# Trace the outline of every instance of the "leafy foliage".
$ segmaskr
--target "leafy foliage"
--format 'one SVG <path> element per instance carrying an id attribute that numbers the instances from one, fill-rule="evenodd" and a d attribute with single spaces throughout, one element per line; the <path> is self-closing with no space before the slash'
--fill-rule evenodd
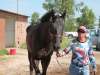
<path id="1" fill-rule="evenodd" d="M 48 11 L 49 10 L 53 9 L 62 13 L 64 10 L 65 10 L 67 14 L 66 18 L 67 18 L 65 25 L 65 32 L 67 29 L 67 31 L 71 30 L 69 31 L 74 31 L 76 27 L 76 26 L 74 25 L 78 23 L 77 28 L 78 26 L 78 25 L 85 24 L 83 25 L 87 25 L 87 27 L 92 28 L 95 20 L 95 16 L 92 10 L 90 9 L 86 6 L 85 6 L 83 2 L 81 2 L 77 4 L 75 4 L 75 0 L 45 0 L 45 2 L 43 4 L 43 8 Z M 71 19 L 75 17 L 75 16 L 74 12 L 78 12 L 77 11 L 82 14 L 81 15 L 81 16 L 76 19 L 76 21 L 73 19 Z"/>
<path id="2" fill-rule="evenodd" d="M 100 15 L 99 17 L 99 29 L 100 27 Z"/>
<path id="3" fill-rule="evenodd" d="M 76 31 L 77 25 L 76 24 L 76 20 L 73 18 L 68 18 L 70 19 L 66 19 L 65 26 L 64 28 L 66 28 L 63 30 L 68 31 Z"/>
<path id="4" fill-rule="evenodd" d="M 26 43 L 22 43 L 20 46 L 20 48 L 25 49 L 27 49 L 27 47 Z"/>
<path id="5" fill-rule="evenodd" d="M 35 11 L 32 15 L 31 20 L 31 22 L 34 26 L 35 24 L 33 23 L 36 23 L 39 19 L 39 14 L 36 12 Z"/>
<path id="6" fill-rule="evenodd" d="M 43 3 L 43 8 L 47 10 L 47 11 L 52 9 L 56 9 L 54 10 L 61 12 L 66 11 L 67 15 L 67 16 L 72 15 L 74 11 L 73 6 L 74 8 L 74 0 L 45 0 L 45 3 Z"/>
<path id="7" fill-rule="evenodd" d="M 61 49 L 68 47 L 71 41 L 72 40 L 67 37 L 65 37 L 63 36 L 61 45 Z"/>
<path id="8" fill-rule="evenodd" d="M 0 50 L 0 55 L 7 55 L 8 53 L 9 52 L 5 49 L 1 49 L 3 50 Z"/>
<path id="9" fill-rule="evenodd" d="M 79 23 L 80 26 L 82 24 L 87 26 L 88 28 L 92 28 L 95 20 L 95 16 L 92 10 L 90 9 L 86 6 L 85 7 L 84 6 L 82 10 L 81 8 L 81 11 L 82 15 L 81 16 L 77 18 L 77 22 Z"/>

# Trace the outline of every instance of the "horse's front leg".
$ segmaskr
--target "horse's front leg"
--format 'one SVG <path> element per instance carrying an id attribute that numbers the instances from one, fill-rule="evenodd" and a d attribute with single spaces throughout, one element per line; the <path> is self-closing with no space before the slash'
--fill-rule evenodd
<path id="1" fill-rule="evenodd" d="M 39 60 L 36 60 L 33 58 L 31 53 L 28 53 L 29 60 L 30 64 L 30 75 L 33 75 L 33 67 L 35 71 L 35 74 L 37 75 L 41 75 L 40 71 L 38 65 L 39 67 Z"/>
<path id="2" fill-rule="evenodd" d="M 42 70 L 42 75 L 46 75 L 46 72 L 51 59 L 51 56 L 49 56 L 41 60 Z"/>

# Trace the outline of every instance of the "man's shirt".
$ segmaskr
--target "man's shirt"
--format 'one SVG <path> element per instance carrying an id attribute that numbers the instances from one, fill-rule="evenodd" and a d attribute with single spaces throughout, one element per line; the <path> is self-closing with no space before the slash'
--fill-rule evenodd
<path id="1" fill-rule="evenodd" d="M 88 40 L 85 42 L 80 42 L 76 39 L 74 40 L 73 40 L 71 44 L 67 50 L 67 52 L 73 51 L 72 52 L 72 58 L 71 62 L 79 65 L 86 65 L 91 64 L 94 69 L 96 68 L 95 57 L 94 59 L 93 48 L 91 46 L 90 42 Z"/>

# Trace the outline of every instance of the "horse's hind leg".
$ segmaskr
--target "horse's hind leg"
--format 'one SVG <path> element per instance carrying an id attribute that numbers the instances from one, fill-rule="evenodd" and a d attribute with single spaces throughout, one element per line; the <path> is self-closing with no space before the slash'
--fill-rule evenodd
<path id="1" fill-rule="evenodd" d="M 51 59 L 51 56 L 47 57 L 41 60 L 42 68 L 42 72 L 43 70 L 42 75 L 46 75 L 46 72 Z"/>

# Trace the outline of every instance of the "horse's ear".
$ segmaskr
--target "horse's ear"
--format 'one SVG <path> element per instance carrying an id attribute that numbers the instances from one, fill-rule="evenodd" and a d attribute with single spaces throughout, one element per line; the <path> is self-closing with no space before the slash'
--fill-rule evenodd
<path id="1" fill-rule="evenodd" d="M 61 16 L 63 18 L 67 17 L 66 16 L 66 11 L 64 11 Z"/>
<path id="2" fill-rule="evenodd" d="M 49 21 L 52 22 L 54 22 L 54 16 L 55 15 L 51 16 Z"/>
<path id="3" fill-rule="evenodd" d="M 49 11 L 51 15 L 54 15 L 55 12 L 54 9 L 52 9 Z"/>
<path id="4" fill-rule="evenodd" d="M 54 21 L 55 13 L 54 9 L 52 9 L 51 12 L 50 20 L 48 21 L 53 22 Z"/>

